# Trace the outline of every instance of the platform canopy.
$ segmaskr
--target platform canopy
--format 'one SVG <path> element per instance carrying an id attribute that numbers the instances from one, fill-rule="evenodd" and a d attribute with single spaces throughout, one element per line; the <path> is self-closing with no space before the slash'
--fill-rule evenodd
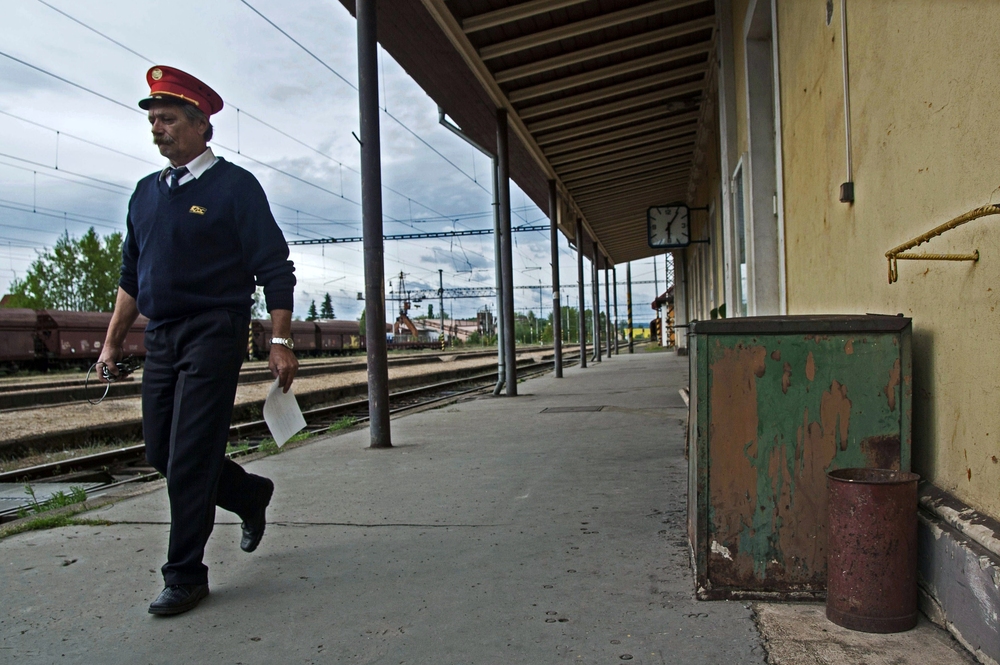
<path id="1" fill-rule="evenodd" d="M 706 0 L 379 0 L 379 42 L 465 133 L 486 150 L 495 154 L 496 109 L 507 108 L 510 121 L 511 177 L 541 209 L 548 210 L 547 180 L 554 179 L 571 212 L 563 217 L 561 230 L 573 240 L 575 217 L 582 217 L 587 230 L 613 264 L 656 254 L 647 244 L 646 208 L 687 199 L 698 159 L 699 128 L 704 133 L 714 57 L 714 1 Z M 353 13 L 355 0 L 340 0 Z"/>

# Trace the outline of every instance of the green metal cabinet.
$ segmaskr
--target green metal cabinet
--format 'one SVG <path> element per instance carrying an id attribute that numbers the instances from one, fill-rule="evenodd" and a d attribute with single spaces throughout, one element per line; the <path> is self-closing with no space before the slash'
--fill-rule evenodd
<path id="1" fill-rule="evenodd" d="M 822 597 L 826 584 L 826 472 L 836 468 L 871 467 L 909 471 L 911 452 L 911 320 L 905 317 L 871 315 L 755 317 L 696 322 L 690 338 L 689 498 L 688 523 L 699 599 Z"/>

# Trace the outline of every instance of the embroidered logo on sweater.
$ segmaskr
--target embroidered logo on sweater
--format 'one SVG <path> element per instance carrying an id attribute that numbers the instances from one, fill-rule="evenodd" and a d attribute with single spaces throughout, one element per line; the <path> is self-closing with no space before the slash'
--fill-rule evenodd
<path id="1" fill-rule="evenodd" d="M 188 213 L 195 213 L 193 214 L 203 215 L 207 212 L 207 208 L 200 206 L 196 205 L 192 205 Z"/>

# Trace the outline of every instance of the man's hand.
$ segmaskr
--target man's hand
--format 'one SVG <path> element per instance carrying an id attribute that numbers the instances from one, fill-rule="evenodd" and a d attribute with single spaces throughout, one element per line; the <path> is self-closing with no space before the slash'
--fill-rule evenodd
<path id="1" fill-rule="evenodd" d="M 272 344 L 270 348 L 269 359 L 269 368 L 273 376 L 279 379 L 279 383 L 285 393 L 289 390 L 298 368 L 298 362 L 292 350 L 282 345 Z M 272 323 L 272 333 L 274 337 L 291 338 L 291 330 L 292 310 L 274 309 L 270 311 Z"/>
<path id="2" fill-rule="evenodd" d="M 109 382 L 104 375 L 103 368 L 107 367 L 109 373 L 116 377 L 118 376 L 119 372 L 117 368 L 116 363 L 120 361 L 123 355 L 123 350 L 120 346 L 105 344 L 97 361 L 96 366 L 98 377 L 101 382 Z"/>
<path id="3" fill-rule="evenodd" d="M 101 382 L 109 382 L 104 377 L 104 366 L 115 378 L 119 374 L 116 363 L 120 361 L 124 354 L 122 346 L 130 328 L 137 318 L 139 313 L 135 299 L 119 287 L 115 306 L 102 350 L 96 364 L 96 368 Z"/>
<path id="4" fill-rule="evenodd" d="M 279 379 L 279 385 L 283 388 L 283 392 L 287 393 L 292 384 L 294 377 L 297 372 L 299 363 L 292 350 L 282 345 L 276 344 L 270 345 L 269 360 L 269 368 L 273 376 Z"/>

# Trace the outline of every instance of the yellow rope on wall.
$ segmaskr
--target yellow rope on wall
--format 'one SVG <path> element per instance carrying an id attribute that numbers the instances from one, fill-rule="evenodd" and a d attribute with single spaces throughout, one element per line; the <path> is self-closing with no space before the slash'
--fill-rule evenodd
<path id="1" fill-rule="evenodd" d="M 972 210 L 953 219 L 888 251 L 885 255 L 888 260 L 888 276 L 890 285 L 898 280 L 898 271 L 897 260 L 932 260 L 955 261 L 970 261 L 975 262 L 979 260 L 979 254 L 978 250 L 965 254 L 935 254 L 931 253 L 917 254 L 903 254 L 908 250 L 961 225 L 984 216 L 1000 214 L 1000 204 L 990 204 Z"/>

